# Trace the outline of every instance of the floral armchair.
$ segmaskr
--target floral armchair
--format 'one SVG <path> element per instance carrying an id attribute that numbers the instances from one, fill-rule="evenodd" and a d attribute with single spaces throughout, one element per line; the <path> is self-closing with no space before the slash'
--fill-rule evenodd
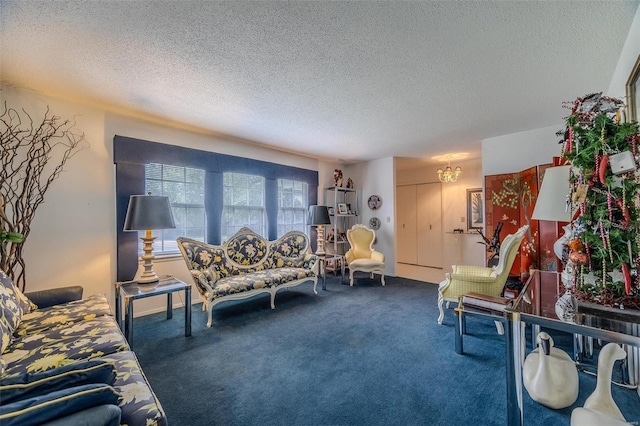
<path id="1" fill-rule="evenodd" d="M 345 255 L 346 262 L 349 268 L 350 286 L 354 285 L 353 275 L 355 271 L 360 271 L 369 272 L 372 279 L 375 272 L 381 274 L 381 285 L 385 285 L 384 275 L 385 269 L 385 258 L 384 254 L 373 249 L 372 245 L 375 240 L 375 231 L 361 224 L 357 224 L 347 231 L 347 238 L 351 248 Z"/>
<path id="2" fill-rule="evenodd" d="M 452 265 L 452 273 L 447 273 L 445 279 L 439 284 L 438 293 L 438 306 L 439 310 L 438 323 L 442 324 L 444 316 L 443 304 L 446 300 L 448 308 L 449 302 L 458 302 L 459 298 L 466 293 L 473 292 L 493 296 L 500 296 L 509 274 L 512 265 L 518 252 L 521 242 L 530 226 L 526 225 L 517 230 L 515 234 L 510 234 L 505 237 L 501 244 L 498 264 L 493 267 L 472 266 L 464 265 Z"/>

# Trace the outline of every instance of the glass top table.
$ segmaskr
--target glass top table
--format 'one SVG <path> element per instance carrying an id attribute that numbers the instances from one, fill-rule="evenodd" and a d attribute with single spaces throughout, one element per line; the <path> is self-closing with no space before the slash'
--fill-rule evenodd
<path id="1" fill-rule="evenodd" d="M 122 329 L 122 300 L 124 299 L 125 308 L 124 311 L 125 320 L 124 327 L 124 334 L 131 346 L 133 343 L 133 302 L 139 299 L 166 294 L 167 296 L 167 319 L 171 319 L 173 306 L 172 297 L 172 293 L 180 291 L 184 291 L 185 295 L 184 308 L 185 306 L 185 336 L 191 336 L 191 284 L 186 283 L 172 276 L 165 276 L 160 278 L 157 282 L 150 284 L 140 284 L 135 281 L 116 282 L 115 286 L 116 292 L 116 319 L 119 325 Z"/>
<path id="2" fill-rule="evenodd" d="M 523 425 L 522 396 L 522 378 L 523 342 L 522 324 L 530 324 L 537 328 L 542 327 L 581 335 L 616 343 L 629 345 L 640 348 L 640 325 L 631 313 L 602 309 L 583 309 L 579 307 L 573 312 L 563 308 L 566 302 L 563 297 L 558 306 L 556 306 L 565 292 L 561 281 L 560 274 L 554 271 L 534 271 L 511 308 L 505 310 L 506 325 L 507 365 L 507 393 L 508 425 Z"/>

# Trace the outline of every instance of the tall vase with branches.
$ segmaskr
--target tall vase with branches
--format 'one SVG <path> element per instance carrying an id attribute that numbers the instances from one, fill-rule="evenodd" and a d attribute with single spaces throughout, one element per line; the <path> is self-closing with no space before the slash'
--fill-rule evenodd
<path id="1" fill-rule="evenodd" d="M 24 244 L 28 238 L 37 209 L 45 201 L 45 194 L 52 184 L 61 174 L 68 160 L 84 147 L 88 145 L 82 133 L 76 131 L 74 121 L 53 115 L 48 106 L 41 120 L 35 119 L 26 110 L 10 108 L 5 101 L 0 116 L 0 268 L 12 278 L 17 285 L 24 290 L 26 283 L 26 267 L 23 255 Z"/>

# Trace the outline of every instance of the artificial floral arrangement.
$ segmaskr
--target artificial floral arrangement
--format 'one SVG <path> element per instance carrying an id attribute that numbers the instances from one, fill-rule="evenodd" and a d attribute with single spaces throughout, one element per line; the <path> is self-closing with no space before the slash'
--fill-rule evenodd
<path id="1" fill-rule="evenodd" d="M 571 113 L 566 119 L 566 128 L 557 134 L 563 136 L 561 159 L 572 166 L 570 172 L 571 200 L 567 200 L 568 206 L 574 206 L 575 212 L 571 223 L 572 237 L 567 245 L 565 262 L 572 262 L 574 269 L 572 294 L 578 300 L 623 309 L 640 309 L 640 174 L 637 169 L 640 162 L 640 136 L 637 122 L 625 122 L 621 120 L 624 103 L 619 99 L 606 97 L 597 92 L 577 99 L 566 107 L 571 108 Z"/>

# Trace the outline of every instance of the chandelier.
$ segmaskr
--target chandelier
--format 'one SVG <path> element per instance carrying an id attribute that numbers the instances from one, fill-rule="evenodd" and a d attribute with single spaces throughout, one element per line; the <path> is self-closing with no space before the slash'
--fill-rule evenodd
<path id="1" fill-rule="evenodd" d="M 441 182 L 445 183 L 456 182 L 458 178 L 462 172 L 461 167 L 458 166 L 454 169 L 452 169 L 449 161 L 447 166 L 443 171 L 440 167 L 437 171 L 438 177 Z"/>

